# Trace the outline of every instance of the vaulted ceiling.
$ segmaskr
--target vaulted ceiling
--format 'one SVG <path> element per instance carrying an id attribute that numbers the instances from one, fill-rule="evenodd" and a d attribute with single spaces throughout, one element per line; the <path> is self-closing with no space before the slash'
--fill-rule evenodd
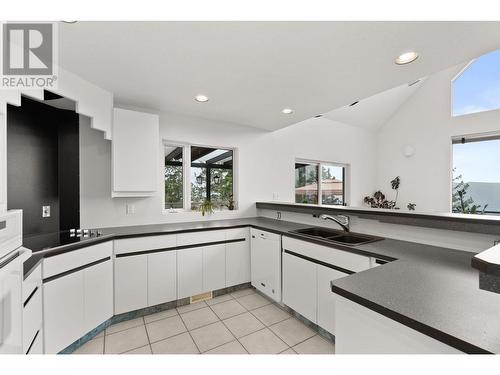
<path id="1" fill-rule="evenodd" d="M 60 64 L 65 68 L 114 93 L 116 102 L 161 111 L 168 111 L 270 130 L 275 130 L 347 105 L 353 102 L 393 88 L 393 92 L 380 100 L 401 100 L 401 96 L 412 94 L 402 86 L 442 69 L 463 62 L 500 47 L 500 22 L 80 22 L 72 24 L 61 24 L 59 46 Z M 395 57 L 408 50 L 418 51 L 420 56 L 415 62 L 404 66 L 394 64 Z M 210 101 L 204 103 L 195 102 L 194 96 L 201 93 L 207 95 Z M 327 114 L 328 118 L 341 120 L 341 111 Z M 287 116 L 280 112 L 286 106 L 295 111 Z M 364 120 L 359 117 L 358 122 L 367 126 Z"/>

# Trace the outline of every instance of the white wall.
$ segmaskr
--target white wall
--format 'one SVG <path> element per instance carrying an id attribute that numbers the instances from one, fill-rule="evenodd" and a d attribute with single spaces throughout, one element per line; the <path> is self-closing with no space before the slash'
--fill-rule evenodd
<path id="1" fill-rule="evenodd" d="M 294 160 L 300 158 L 351 164 L 350 186 L 353 205 L 359 205 L 363 196 L 373 191 L 375 179 L 375 143 L 372 133 L 358 128 L 324 119 L 311 119 L 275 132 L 270 132 L 192 117 L 183 116 L 160 112 L 160 139 L 212 146 L 237 147 L 237 198 L 240 210 L 217 212 L 209 219 L 219 219 L 256 216 L 255 201 L 278 199 L 282 201 L 294 201 Z M 197 212 L 179 213 L 163 213 L 163 196 L 162 170 L 157 171 L 160 175 L 157 195 L 147 198 L 111 198 L 111 145 L 109 141 L 104 140 L 101 133 L 89 128 L 88 119 L 82 117 L 80 131 L 81 227 L 95 227 L 190 221 L 208 219 Z M 135 204 L 135 214 L 126 215 L 126 204 Z"/>
<path id="2" fill-rule="evenodd" d="M 407 202 L 417 203 L 417 211 L 428 212 L 449 212 L 451 207 L 451 184 L 452 154 L 451 137 L 456 136 L 483 133 L 500 133 L 500 110 L 486 112 L 456 117 L 451 117 L 451 81 L 465 66 L 461 64 L 441 71 L 427 78 L 420 88 L 392 117 L 379 131 L 377 139 L 378 157 L 377 164 L 377 187 L 386 193 L 391 191 L 389 180 L 399 175 L 402 181 L 398 200 L 402 208 L 406 207 Z M 412 145 L 416 151 L 413 157 L 405 157 L 402 150 L 405 145 Z"/>

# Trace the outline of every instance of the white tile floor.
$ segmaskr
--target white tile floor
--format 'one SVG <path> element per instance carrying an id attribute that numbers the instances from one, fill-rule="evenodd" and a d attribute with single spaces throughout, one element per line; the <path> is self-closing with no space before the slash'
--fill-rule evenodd
<path id="1" fill-rule="evenodd" d="M 249 288 L 230 294 L 217 297 L 208 301 L 188 305 L 120 323 L 111 326 L 102 333 L 76 350 L 74 354 L 259 354 L 334 354 L 334 344 L 322 337 L 268 299 Z"/>

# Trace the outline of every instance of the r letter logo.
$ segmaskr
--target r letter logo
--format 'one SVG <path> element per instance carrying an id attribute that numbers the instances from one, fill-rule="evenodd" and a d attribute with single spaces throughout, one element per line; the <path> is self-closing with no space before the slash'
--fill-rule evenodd
<path id="1" fill-rule="evenodd" d="M 57 77 L 55 71 L 57 67 L 55 59 L 57 58 L 55 38 L 56 34 L 56 24 L 50 23 L 4 23 L 2 26 L 2 84 L 0 88 L 13 88 L 17 89 L 38 88 L 53 88 Z"/>

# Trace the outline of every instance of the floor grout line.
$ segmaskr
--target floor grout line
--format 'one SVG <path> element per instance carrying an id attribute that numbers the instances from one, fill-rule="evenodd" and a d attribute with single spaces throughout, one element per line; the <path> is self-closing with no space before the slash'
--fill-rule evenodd
<path id="1" fill-rule="evenodd" d="M 182 314 L 179 314 L 181 320 L 186 330 L 194 344 L 200 354 L 201 352 L 201 351 L 196 342 L 191 334 L 192 333 L 188 330 L 187 326 L 184 321 L 182 317 Z"/>

